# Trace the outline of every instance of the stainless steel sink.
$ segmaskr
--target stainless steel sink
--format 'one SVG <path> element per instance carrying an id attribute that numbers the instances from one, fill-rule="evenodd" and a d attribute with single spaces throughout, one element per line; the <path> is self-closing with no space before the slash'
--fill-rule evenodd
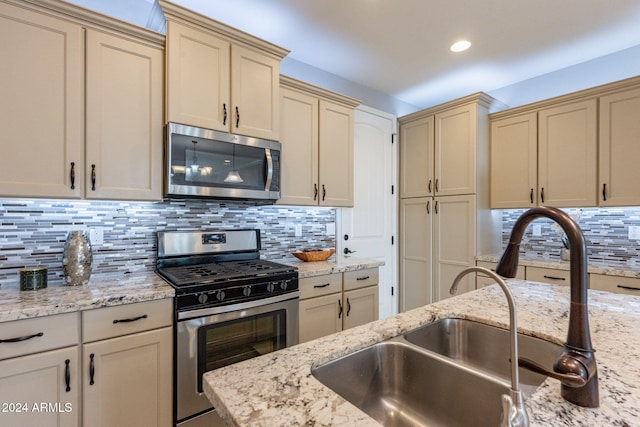
<path id="1" fill-rule="evenodd" d="M 311 369 L 317 379 L 380 423 L 386 426 L 499 426 L 501 408 L 501 394 L 509 394 L 509 386 L 502 381 L 475 371 L 401 341 L 392 340 L 380 343 Z"/>
<path id="2" fill-rule="evenodd" d="M 499 425 L 502 394 L 510 394 L 509 331 L 469 320 L 450 318 L 420 327 L 405 334 L 312 368 L 312 374 L 325 385 L 385 426 L 442 426 Z M 518 348 L 520 356 L 532 359 L 550 368 L 563 348 L 547 341 L 518 334 Z M 544 380 L 544 376 L 520 368 L 520 388 L 525 396 L 529 396 Z"/>
<path id="3" fill-rule="evenodd" d="M 464 319 L 446 318 L 411 331 L 405 335 L 406 340 L 413 344 L 447 357 L 468 366 L 502 378 L 506 381 L 510 381 L 510 346 L 509 331 L 504 329 Z M 555 361 L 563 351 L 563 347 L 547 341 L 518 333 L 518 351 L 519 357 L 531 359 L 552 370 Z M 520 367 L 519 372 L 520 385 L 524 395 L 528 397 L 547 377 Z"/>

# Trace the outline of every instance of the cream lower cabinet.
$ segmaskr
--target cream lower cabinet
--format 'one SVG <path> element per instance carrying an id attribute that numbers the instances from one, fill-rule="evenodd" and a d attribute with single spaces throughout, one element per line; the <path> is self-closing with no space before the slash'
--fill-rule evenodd
<path id="1" fill-rule="evenodd" d="M 405 311 L 450 297 L 449 289 L 456 276 L 466 268 L 475 264 L 475 256 L 477 244 L 477 234 L 476 196 L 448 196 L 433 198 L 400 199 L 400 310 Z M 457 293 L 469 291 L 475 289 L 475 276 L 471 274 L 462 279 Z"/>
<path id="2" fill-rule="evenodd" d="M 299 318 L 299 342 L 301 343 L 370 322 L 378 319 L 378 268 L 362 270 L 335 274 L 304 278 L 300 280 L 300 288 L 301 294 Z"/>
<path id="3" fill-rule="evenodd" d="M 83 368 L 83 418 L 85 426 L 150 427 L 171 426 L 173 421 L 172 414 L 172 352 L 172 300 L 165 300 L 131 304 L 83 312 Z"/>
<path id="4" fill-rule="evenodd" d="M 543 267 L 537 267 L 527 266 L 525 272 L 526 280 L 531 281 L 564 285 L 570 285 L 570 270 L 558 269 Z"/>
<path id="5" fill-rule="evenodd" d="M 277 203 L 291 205 L 353 207 L 353 183 L 354 109 L 360 102 L 282 75 L 281 80 L 281 133 L 282 153 L 281 176 L 281 198 Z"/>
<path id="6" fill-rule="evenodd" d="M 0 425 L 5 426 L 38 427 L 47 426 L 71 427 L 80 425 L 81 407 L 80 403 L 79 334 L 79 317 L 77 313 L 66 314 L 0 323 L 0 406 Z"/>
<path id="7" fill-rule="evenodd" d="M 640 296 L 640 279 L 638 278 L 617 276 L 589 273 L 589 285 L 590 289 L 600 290 L 617 293 Z"/>
<path id="8" fill-rule="evenodd" d="M 476 289 L 477 289 L 494 284 L 496 281 L 492 278 L 486 275 L 481 273 L 477 273 L 476 282 Z M 496 267 L 496 263 L 490 262 L 481 261 L 477 261 L 476 264 L 477 266 L 486 268 L 494 272 Z M 515 279 L 525 280 L 525 266 L 518 266 Z"/>

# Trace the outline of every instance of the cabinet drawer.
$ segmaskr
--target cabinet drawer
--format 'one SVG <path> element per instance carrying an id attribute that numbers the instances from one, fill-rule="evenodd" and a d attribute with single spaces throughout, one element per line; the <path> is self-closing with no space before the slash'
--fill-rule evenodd
<path id="1" fill-rule="evenodd" d="M 365 287 L 375 285 L 377 285 L 379 280 L 378 275 L 378 267 L 374 268 L 366 269 L 354 271 L 349 271 L 344 273 L 344 290 L 346 291 Z"/>
<path id="2" fill-rule="evenodd" d="M 124 335 L 158 328 L 171 325 L 173 320 L 173 308 L 172 299 L 163 299 L 161 300 L 129 304 L 86 311 L 82 312 L 82 334 L 83 342 L 89 342 Z"/>
<path id="3" fill-rule="evenodd" d="M 536 267 L 532 267 L 526 266 L 526 280 L 533 281 L 556 284 L 567 285 L 567 287 L 570 283 L 570 271 L 557 269 Z"/>
<path id="4" fill-rule="evenodd" d="M 10 340 L 20 338 L 27 338 L 21 341 L 0 343 L 0 360 L 8 358 L 79 344 L 79 313 L 68 313 L 0 323 L 0 340 Z"/>
<path id="5" fill-rule="evenodd" d="M 325 295 L 342 291 L 342 273 L 334 273 L 334 274 L 311 277 L 300 279 L 299 283 L 300 293 L 300 300 Z"/>
<path id="6" fill-rule="evenodd" d="M 593 289 L 625 294 L 640 296 L 640 278 L 635 278 L 595 274 L 589 274 L 590 282 L 590 288 Z"/>

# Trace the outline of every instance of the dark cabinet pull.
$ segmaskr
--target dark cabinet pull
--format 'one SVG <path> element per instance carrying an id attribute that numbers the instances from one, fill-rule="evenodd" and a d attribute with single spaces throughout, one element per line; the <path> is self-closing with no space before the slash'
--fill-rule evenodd
<path id="1" fill-rule="evenodd" d="M 312 286 L 315 288 L 324 288 L 330 286 L 330 283 L 325 283 L 327 284 L 317 285 Z"/>
<path id="2" fill-rule="evenodd" d="M 227 112 L 226 103 L 223 103 L 223 125 L 226 125 L 227 116 Z"/>
<path id="3" fill-rule="evenodd" d="M 435 183 L 435 191 L 436 193 L 439 192 L 439 179 L 436 178 Z"/>
<path id="4" fill-rule="evenodd" d="M 430 201 L 428 201 L 426 205 L 427 214 L 430 214 Z"/>
<path id="5" fill-rule="evenodd" d="M 531 188 L 530 193 L 530 203 L 533 204 L 534 202 L 534 190 L 535 189 Z"/>
<path id="6" fill-rule="evenodd" d="M 322 184 L 322 200 L 324 201 L 326 197 L 326 189 L 324 184 Z"/>
<path id="7" fill-rule="evenodd" d="M 123 319 L 119 319 L 113 320 L 113 324 L 122 323 L 126 323 L 133 322 L 138 320 L 145 319 L 149 316 L 145 314 L 134 318 Z"/>
<path id="8" fill-rule="evenodd" d="M 70 187 L 71 189 L 75 189 L 75 162 L 71 162 L 70 165 L 71 165 L 70 174 Z"/>
<path id="9" fill-rule="evenodd" d="M 438 207 L 439 205 L 438 201 L 435 201 L 434 206 L 434 210 L 435 214 L 436 214 L 440 213 L 438 211 Z"/>
<path id="10" fill-rule="evenodd" d="M 547 279 L 553 280 L 557 280 L 564 281 L 567 279 L 561 277 L 557 277 L 545 275 L 543 277 Z"/>
<path id="11" fill-rule="evenodd" d="M 544 187 L 542 187 L 541 190 L 541 203 L 545 204 L 544 203 L 545 201 L 544 194 Z"/>
<path id="12" fill-rule="evenodd" d="M 604 201 L 608 200 L 606 198 L 606 183 L 603 183 L 603 187 L 602 191 L 603 201 Z"/>
<path id="13" fill-rule="evenodd" d="M 349 298 L 347 298 L 347 312 L 346 316 L 348 317 L 350 313 L 351 307 Z"/>
<path id="14" fill-rule="evenodd" d="M 360 277 L 356 278 L 356 280 L 360 281 L 369 279 L 371 277 L 369 276 L 363 276 L 365 277 Z"/>
<path id="15" fill-rule="evenodd" d="M 338 302 L 339 308 L 338 318 L 340 319 L 343 311 L 343 308 L 341 300 L 339 298 Z"/>
<path id="16" fill-rule="evenodd" d="M 238 107 L 236 105 L 235 109 L 236 117 L 236 128 L 240 127 L 239 126 L 240 116 Z"/>
<path id="17" fill-rule="evenodd" d="M 428 183 L 428 193 L 431 193 L 432 191 L 432 180 L 430 179 Z"/>
<path id="18" fill-rule="evenodd" d="M 90 365 L 89 369 L 90 379 L 89 385 L 94 385 L 95 366 L 94 361 L 94 353 L 90 354 Z"/>
<path id="19" fill-rule="evenodd" d="M 41 337 L 45 334 L 42 332 L 41 332 L 31 335 L 14 338 L 8 339 L 0 340 L 0 343 L 13 343 L 25 341 L 36 337 Z"/>
<path id="20" fill-rule="evenodd" d="M 636 291 L 640 291 L 640 288 L 631 286 L 623 285 L 617 285 L 618 288 L 628 290 Z"/>
<path id="21" fill-rule="evenodd" d="M 91 166 L 91 180 L 92 188 L 91 186 L 92 191 L 95 191 L 96 189 L 96 166 L 97 165 L 93 164 Z"/>
<path id="22" fill-rule="evenodd" d="M 66 392 L 70 392 L 71 388 L 70 387 L 70 359 L 66 359 L 65 362 L 65 382 L 66 386 L 65 390 Z"/>
<path id="23" fill-rule="evenodd" d="M 314 197 L 313 199 L 314 201 L 317 200 L 318 194 L 318 188 L 317 183 L 314 183 Z"/>

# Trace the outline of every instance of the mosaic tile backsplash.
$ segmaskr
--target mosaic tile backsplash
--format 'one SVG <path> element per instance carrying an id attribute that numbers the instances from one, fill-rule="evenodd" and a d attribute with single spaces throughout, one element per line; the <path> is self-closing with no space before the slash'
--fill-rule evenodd
<path id="1" fill-rule="evenodd" d="M 640 207 L 630 208 L 583 208 L 578 221 L 586 240 L 588 257 L 590 261 L 594 261 L 614 264 L 633 262 L 637 261 L 640 265 L 640 240 L 630 239 L 629 234 L 630 227 L 640 227 Z M 553 222 L 545 219 L 538 219 L 529 224 L 521 245 L 521 253 L 546 258 L 558 258 L 560 250 L 563 246 L 559 234 L 552 227 Z M 511 230 L 517 219 L 526 210 L 503 210 L 503 248 L 507 244 Z M 536 223 L 541 225 L 541 236 L 532 236 L 533 227 Z M 562 209 L 572 216 L 577 216 L 579 209 Z"/>
<path id="2" fill-rule="evenodd" d="M 273 260 L 284 259 L 296 260 L 290 253 L 303 248 L 335 248 L 335 235 L 326 235 L 326 225 L 335 222 L 335 209 L 246 205 L 241 203 L 220 203 L 191 200 L 168 200 L 160 203 L 128 202 L 108 202 L 53 200 L 0 199 L 0 284 L 19 284 L 19 269 L 27 267 L 48 267 L 48 284 L 63 284 L 62 255 L 67 233 L 72 230 L 85 230 L 102 227 L 104 244 L 93 246 L 92 276 L 119 274 L 124 275 L 155 270 L 156 252 L 156 231 L 169 230 L 256 228 L 261 230 L 262 257 Z M 302 237 L 295 237 L 295 224 L 302 224 Z"/>

